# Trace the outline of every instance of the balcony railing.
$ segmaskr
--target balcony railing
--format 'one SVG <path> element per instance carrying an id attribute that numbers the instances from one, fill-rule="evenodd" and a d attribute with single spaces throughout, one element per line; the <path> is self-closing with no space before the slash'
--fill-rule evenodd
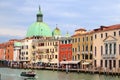
<path id="1" fill-rule="evenodd" d="M 114 54 L 103 54 L 102 57 L 106 59 L 107 57 L 107 59 L 111 58 L 115 58 L 118 57 Z"/>
<path id="2" fill-rule="evenodd" d="M 78 54 L 80 54 L 79 50 L 77 53 Z"/>
<path id="3" fill-rule="evenodd" d="M 90 51 L 90 55 L 91 54 L 94 52 Z"/>

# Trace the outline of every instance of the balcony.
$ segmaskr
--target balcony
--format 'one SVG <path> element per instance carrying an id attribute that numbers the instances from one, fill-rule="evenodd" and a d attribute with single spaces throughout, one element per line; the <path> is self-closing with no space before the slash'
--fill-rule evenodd
<path id="1" fill-rule="evenodd" d="M 102 55 L 103 59 L 115 59 L 117 56 L 114 54 L 104 54 Z"/>
<path id="2" fill-rule="evenodd" d="M 86 52 L 82 51 L 82 55 L 83 54 Z"/>
<path id="3" fill-rule="evenodd" d="M 79 50 L 77 53 L 78 54 L 80 54 Z"/>
<path id="4" fill-rule="evenodd" d="M 90 51 L 90 55 L 91 54 L 94 52 Z"/>

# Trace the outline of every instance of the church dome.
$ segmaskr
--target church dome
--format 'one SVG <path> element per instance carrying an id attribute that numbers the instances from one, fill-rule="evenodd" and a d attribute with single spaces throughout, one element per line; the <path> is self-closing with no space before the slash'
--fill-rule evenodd
<path id="1" fill-rule="evenodd" d="M 40 36 L 51 37 L 52 35 L 51 29 L 50 28 L 46 23 L 42 22 L 36 22 L 32 24 L 29 28 L 27 32 L 27 35 L 25 36 L 29 37 L 36 36 Z"/>
<path id="2" fill-rule="evenodd" d="M 67 32 L 65 35 L 65 37 L 70 37 L 70 34 Z"/>
<path id="3" fill-rule="evenodd" d="M 61 36 L 61 32 L 59 28 L 57 27 L 53 30 L 52 35 L 55 36 Z"/>
<path id="4" fill-rule="evenodd" d="M 51 37 L 52 36 L 52 32 L 50 28 L 47 24 L 43 22 L 43 13 L 42 15 L 41 10 L 39 6 L 39 12 L 37 14 L 37 21 L 32 24 L 28 29 L 27 32 L 26 37 L 40 36 L 47 37 Z"/>

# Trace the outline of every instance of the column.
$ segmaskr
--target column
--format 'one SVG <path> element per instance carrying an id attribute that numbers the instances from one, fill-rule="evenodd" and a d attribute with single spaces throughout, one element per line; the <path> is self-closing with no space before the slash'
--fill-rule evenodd
<path id="1" fill-rule="evenodd" d="M 110 54 L 109 51 L 110 49 L 109 48 L 110 44 L 108 42 L 107 50 L 108 56 Z"/>
<path id="2" fill-rule="evenodd" d="M 112 43 L 112 55 L 114 55 L 114 43 Z"/>

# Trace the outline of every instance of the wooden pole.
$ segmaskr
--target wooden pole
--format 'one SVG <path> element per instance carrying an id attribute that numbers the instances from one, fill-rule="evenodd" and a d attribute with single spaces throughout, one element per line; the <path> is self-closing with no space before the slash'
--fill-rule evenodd
<path id="1" fill-rule="evenodd" d="M 0 75 L 0 80 L 1 80 L 1 73 Z"/>

